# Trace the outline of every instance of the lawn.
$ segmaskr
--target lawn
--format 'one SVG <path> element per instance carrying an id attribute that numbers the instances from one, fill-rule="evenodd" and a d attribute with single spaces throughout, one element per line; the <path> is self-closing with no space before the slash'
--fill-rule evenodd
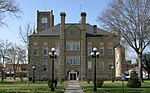
<path id="1" fill-rule="evenodd" d="M 95 93 L 150 93 L 150 80 L 145 80 L 144 83 L 143 82 L 141 88 L 129 88 L 126 86 L 127 82 L 125 80 L 124 85 L 124 90 L 123 87 L 122 81 L 116 81 L 113 83 L 110 81 L 105 81 L 101 88 L 97 88 L 97 92 Z M 85 82 L 80 82 L 80 84 L 84 92 L 85 93 L 93 93 L 93 84 L 92 83 L 88 84 Z"/>
<path id="2" fill-rule="evenodd" d="M 18 80 L 13 81 L 15 80 L 6 80 L 2 82 L 1 80 L 0 83 L 0 93 L 63 93 L 64 91 L 65 85 L 66 87 L 67 82 L 65 82 L 61 84 L 60 83 L 59 81 L 56 88 L 55 87 L 55 92 L 51 92 L 51 90 L 48 86 L 46 81 L 42 81 L 38 82 L 38 81 L 34 83 L 26 81 L 28 80 L 26 79 L 23 81 L 21 81 L 17 79 Z"/>

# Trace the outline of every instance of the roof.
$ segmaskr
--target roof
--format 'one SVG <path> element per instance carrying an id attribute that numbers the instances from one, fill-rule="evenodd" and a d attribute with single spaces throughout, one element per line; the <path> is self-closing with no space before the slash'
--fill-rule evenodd
<path id="1" fill-rule="evenodd" d="M 49 28 L 45 30 L 40 31 L 34 34 L 36 37 L 36 35 L 41 36 L 60 36 L 60 24 L 58 24 L 53 27 Z M 87 38 L 89 36 L 95 36 L 93 33 L 93 26 L 89 24 L 86 24 L 86 34 Z M 103 36 L 108 34 L 110 33 L 106 31 L 99 28 L 97 28 L 97 32 L 96 36 Z M 69 23 L 65 24 L 65 29 L 66 29 L 71 26 L 74 25 L 80 29 L 81 29 L 81 24 L 79 23 Z"/>

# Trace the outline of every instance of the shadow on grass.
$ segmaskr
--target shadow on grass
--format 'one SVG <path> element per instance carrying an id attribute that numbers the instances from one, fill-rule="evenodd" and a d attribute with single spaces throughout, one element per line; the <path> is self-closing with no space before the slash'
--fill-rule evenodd
<path id="1" fill-rule="evenodd" d="M 14 84 L 14 82 L 13 82 L 1 81 L 0 84 Z"/>

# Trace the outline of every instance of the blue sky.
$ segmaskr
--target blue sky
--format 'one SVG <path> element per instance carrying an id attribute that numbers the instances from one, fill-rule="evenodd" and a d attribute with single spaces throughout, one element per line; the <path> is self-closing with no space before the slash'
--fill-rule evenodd
<path id="1" fill-rule="evenodd" d="M 20 44 L 21 42 L 19 39 L 18 32 L 19 34 L 19 27 L 21 26 L 23 30 L 27 23 L 31 23 L 32 27 L 35 26 L 36 26 L 36 14 L 37 10 L 41 10 L 41 11 L 46 9 L 46 11 L 48 11 L 53 10 L 55 23 L 53 24 L 58 24 L 60 21 L 60 12 L 66 12 L 66 22 L 69 23 L 78 23 L 80 20 L 80 13 L 82 12 L 86 12 L 87 14 L 87 22 L 91 24 L 92 25 L 96 25 L 100 24 L 96 21 L 98 15 L 106 8 L 108 3 L 111 0 L 15 0 L 20 4 L 18 5 L 22 8 L 23 14 L 21 14 L 21 19 L 18 20 L 14 17 L 6 17 L 5 20 L 8 27 L 3 26 L 3 27 L 0 28 L 0 38 L 3 40 L 7 39 L 11 42 Z"/>

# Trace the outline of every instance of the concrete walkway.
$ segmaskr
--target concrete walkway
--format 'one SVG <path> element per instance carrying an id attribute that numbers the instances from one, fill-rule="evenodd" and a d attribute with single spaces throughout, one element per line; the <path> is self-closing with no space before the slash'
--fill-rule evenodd
<path id="1" fill-rule="evenodd" d="M 68 84 L 66 88 L 65 87 L 65 92 L 63 93 L 84 93 L 80 86 L 78 82 L 74 80 L 70 80 L 72 81 L 68 81 Z"/>

